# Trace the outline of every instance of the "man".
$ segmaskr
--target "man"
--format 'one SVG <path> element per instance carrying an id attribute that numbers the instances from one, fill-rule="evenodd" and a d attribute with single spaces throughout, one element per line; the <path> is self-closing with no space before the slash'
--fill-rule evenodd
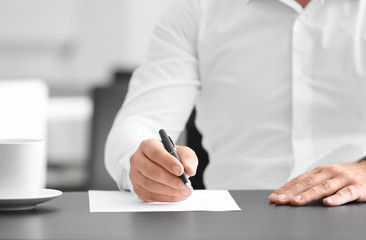
<path id="1" fill-rule="evenodd" d="M 181 146 L 177 147 L 182 164 L 167 153 L 158 137 L 158 130 L 164 127 L 175 140 L 183 129 L 192 108 L 196 106 L 196 124 L 203 136 L 203 144 L 210 156 L 210 163 L 205 172 L 204 178 L 206 187 L 232 189 L 277 189 L 269 197 L 269 201 L 278 204 L 304 205 L 313 200 L 322 199 L 325 205 L 334 206 L 353 201 L 366 201 L 366 162 L 361 161 L 366 154 L 366 58 L 366 0 L 314 0 L 310 1 L 276 0 L 184 0 L 176 1 L 157 26 L 153 36 L 147 60 L 134 74 L 126 100 L 114 123 L 106 145 L 106 166 L 120 188 L 133 190 L 143 201 L 181 201 L 192 195 L 192 190 L 187 190 L 178 176 L 185 170 L 188 176 L 194 176 L 198 161 L 192 149 Z"/>

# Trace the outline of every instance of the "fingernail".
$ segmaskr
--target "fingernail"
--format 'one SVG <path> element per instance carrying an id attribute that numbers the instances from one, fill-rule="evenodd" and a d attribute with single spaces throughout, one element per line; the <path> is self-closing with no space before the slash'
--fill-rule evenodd
<path id="1" fill-rule="evenodd" d="M 282 201 L 288 200 L 287 199 L 287 195 L 283 194 L 281 194 L 277 196 L 278 199 Z"/>
<path id="2" fill-rule="evenodd" d="M 181 167 L 177 166 L 174 166 L 173 168 L 173 172 L 178 176 L 180 176 L 182 174 Z"/>
<path id="3" fill-rule="evenodd" d="M 278 194 L 276 193 L 271 193 L 269 196 L 269 198 L 272 198 L 277 197 Z"/>
<path id="4" fill-rule="evenodd" d="M 196 168 L 193 164 L 189 164 L 189 167 L 195 175 L 196 172 Z"/>
<path id="5" fill-rule="evenodd" d="M 302 197 L 303 196 L 299 195 L 297 196 L 296 196 L 292 199 L 295 201 L 301 201 Z"/>
<path id="6" fill-rule="evenodd" d="M 325 199 L 328 203 L 332 203 L 333 201 L 334 200 L 330 197 Z"/>

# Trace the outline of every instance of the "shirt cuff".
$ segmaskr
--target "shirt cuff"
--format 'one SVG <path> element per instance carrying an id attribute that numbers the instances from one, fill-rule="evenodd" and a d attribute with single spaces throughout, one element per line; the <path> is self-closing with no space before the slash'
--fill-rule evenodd
<path id="1" fill-rule="evenodd" d="M 134 191 L 132 183 L 129 177 L 130 165 L 130 156 L 133 154 L 128 154 L 128 156 L 126 156 L 120 159 L 117 164 L 116 169 L 116 178 L 115 180 L 120 191 L 121 190 L 126 190 L 130 191 L 134 194 L 136 195 Z"/>

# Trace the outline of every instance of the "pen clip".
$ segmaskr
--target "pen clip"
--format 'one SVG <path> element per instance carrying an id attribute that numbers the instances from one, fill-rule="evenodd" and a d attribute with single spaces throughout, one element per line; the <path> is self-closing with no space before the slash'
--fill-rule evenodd
<path id="1" fill-rule="evenodd" d="M 176 148 L 174 143 L 170 137 L 169 135 L 168 137 L 169 139 L 172 144 L 173 148 L 176 150 Z"/>

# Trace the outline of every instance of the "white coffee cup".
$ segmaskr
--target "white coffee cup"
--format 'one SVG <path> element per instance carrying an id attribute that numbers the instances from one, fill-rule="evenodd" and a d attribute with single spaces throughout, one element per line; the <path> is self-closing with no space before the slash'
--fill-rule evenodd
<path id="1" fill-rule="evenodd" d="M 24 139 L 0 139 L 0 198 L 19 198 L 34 197 L 38 196 L 41 184 L 41 179 L 44 163 L 44 143 L 42 140 Z"/>

